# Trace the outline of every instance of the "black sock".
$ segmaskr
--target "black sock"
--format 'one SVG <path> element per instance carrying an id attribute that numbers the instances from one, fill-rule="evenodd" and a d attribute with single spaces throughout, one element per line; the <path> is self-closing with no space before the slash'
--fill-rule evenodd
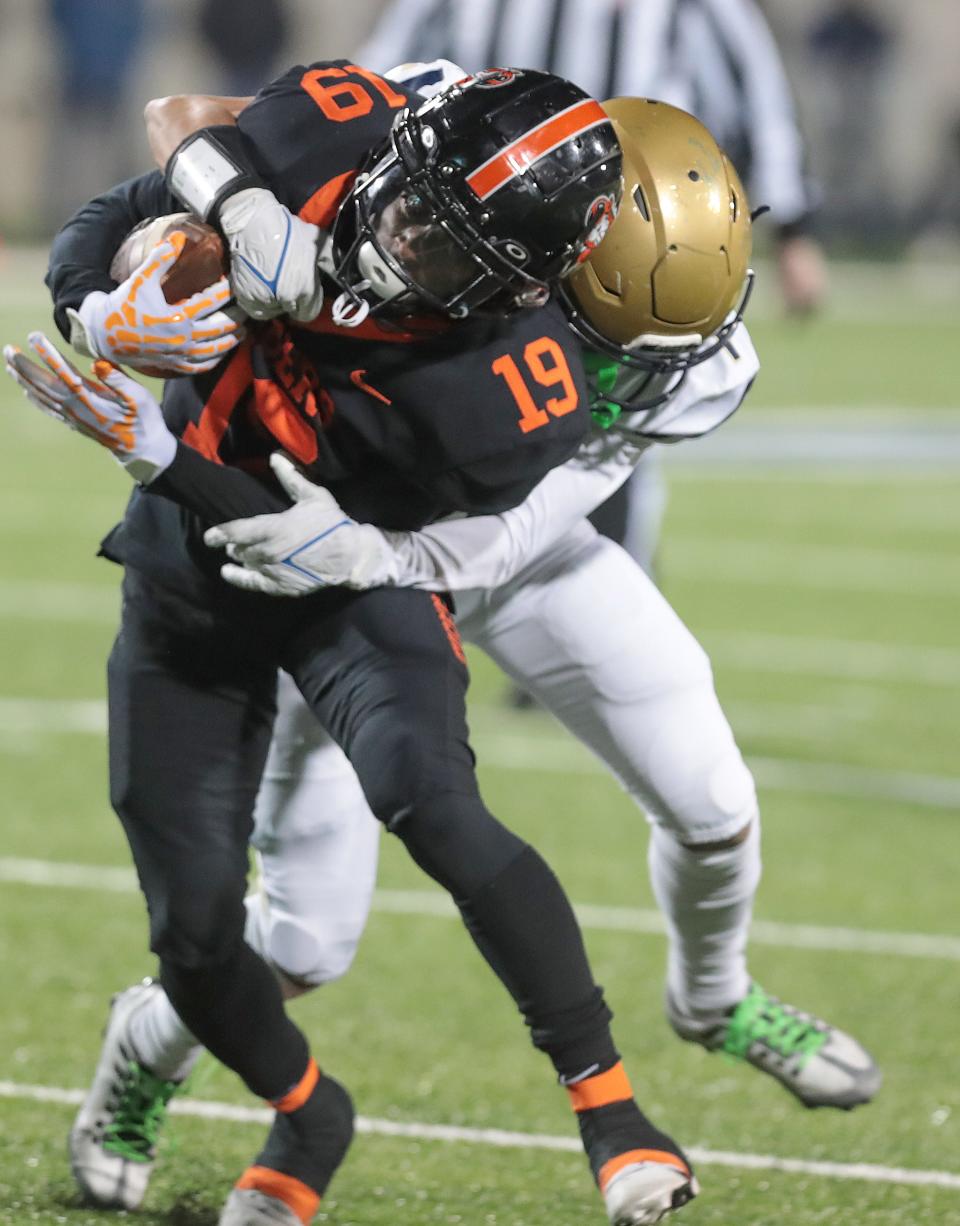
<path id="1" fill-rule="evenodd" d="M 566 1085 L 577 1118 L 582 1140 L 594 1178 L 602 1189 L 616 1171 L 619 1162 L 650 1160 L 669 1160 L 668 1155 L 680 1159 L 688 1171 L 692 1168 L 680 1149 L 670 1137 L 655 1127 L 634 1101 L 632 1087 L 619 1059 L 610 1067 L 596 1070 Z"/>
<path id="2" fill-rule="evenodd" d="M 257 1157 L 256 1164 L 285 1174 L 303 1182 L 319 1194 L 323 1193 L 346 1153 L 353 1135 L 353 1106 L 350 1096 L 343 1086 L 332 1077 L 321 1074 L 310 1095 L 302 1105 L 290 1112 L 278 1111 L 263 1148 Z"/>

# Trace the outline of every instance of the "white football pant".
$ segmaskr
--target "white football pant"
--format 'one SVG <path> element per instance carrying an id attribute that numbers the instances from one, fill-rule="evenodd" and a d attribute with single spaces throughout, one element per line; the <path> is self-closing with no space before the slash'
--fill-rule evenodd
<path id="1" fill-rule="evenodd" d="M 648 577 L 626 553 L 585 522 L 502 589 L 457 595 L 458 621 L 463 637 L 481 648 L 601 759 L 645 812 L 653 827 L 649 861 L 654 890 L 665 915 L 669 938 L 668 983 L 676 1005 L 688 1012 L 732 1005 L 747 993 L 745 948 L 752 901 L 760 871 L 755 787 L 716 698 L 708 657 Z M 378 829 L 347 759 L 320 728 L 288 677 L 280 678 L 279 715 L 257 807 L 254 842 L 262 865 L 262 897 L 249 900 L 248 941 L 298 985 L 317 985 L 343 974 L 350 964 L 369 912 L 376 871 Z M 754 823 L 749 837 L 734 847 L 716 848 Z"/>

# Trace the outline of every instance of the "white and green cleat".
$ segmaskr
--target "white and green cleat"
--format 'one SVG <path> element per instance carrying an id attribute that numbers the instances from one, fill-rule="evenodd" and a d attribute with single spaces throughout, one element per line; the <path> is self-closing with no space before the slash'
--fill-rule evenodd
<path id="1" fill-rule="evenodd" d="M 872 1100 L 880 1088 L 883 1074 L 871 1056 L 854 1038 L 825 1021 L 783 1002 L 754 983 L 745 999 L 728 1011 L 709 1014 L 688 1015 L 681 1013 L 668 994 L 666 1006 L 668 1021 L 681 1038 L 744 1060 L 779 1081 L 807 1107 L 831 1107 L 848 1110 Z"/>
<path id="2" fill-rule="evenodd" d="M 131 1016 L 163 989 L 148 980 L 118 994 L 113 1000 L 94 1080 L 76 1117 L 68 1139 L 72 1173 L 85 1201 L 99 1207 L 131 1210 L 139 1208 L 146 1193 L 167 1105 L 180 1084 L 159 1079 L 139 1063 L 126 1035 Z"/>

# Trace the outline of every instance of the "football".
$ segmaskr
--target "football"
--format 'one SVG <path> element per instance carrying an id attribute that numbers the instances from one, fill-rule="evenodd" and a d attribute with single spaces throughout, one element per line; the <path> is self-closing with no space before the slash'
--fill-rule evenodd
<path id="1" fill-rule="evenodd" d="M 186 242 L 180 256 L 164 276 L 161 283 L 166 301 L 170 303 L 181 301 L 205 289 L 228 272 L 228 260 L 224 242 L 215 228 L 190 213 L 176 213 L 143 221 L 128 234 L 115 254 L 110 267 L 110 275 L 118 283 L 124 281 L 143 261 L 151 250 L 172 232 L 179 230 L 185 234 Z"/>

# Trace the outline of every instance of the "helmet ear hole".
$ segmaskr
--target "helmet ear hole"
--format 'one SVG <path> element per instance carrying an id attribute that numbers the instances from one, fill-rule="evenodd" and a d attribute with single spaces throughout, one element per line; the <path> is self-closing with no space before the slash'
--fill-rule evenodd
<path id="1" fill-rule="evenodd" d="M 488 69 L 454 81 L 421 106 L 399 110 L 387 144 L 372 154 L 366 181 L 358 180 L 339 213 L 331 241 L 338 281 L 372 300 L 372 310 L 403 295 L 398 307 L 436 310 L 458 319 L 465 312 L 505 313 L 520 304 L 538 304 L 548 299 L 550 286 L 599 241 L 598 224 L 613 221 L 622 194 L 621 153 L 612 122 L 597 102 L 572 83 L 547 72 L 523 69 Z M 415 193 L 429 215 L 414 216 L 411 205 Z"/>
<path id="2" fill-rule="evenodd" d="M 388 301 L 407 293 L 409 288 L 385 261 L 373 242 L 368 241 L 361 244 L 357 253 L 357 266 L 363 280 L 367 282 L 377 298 Z"/>

